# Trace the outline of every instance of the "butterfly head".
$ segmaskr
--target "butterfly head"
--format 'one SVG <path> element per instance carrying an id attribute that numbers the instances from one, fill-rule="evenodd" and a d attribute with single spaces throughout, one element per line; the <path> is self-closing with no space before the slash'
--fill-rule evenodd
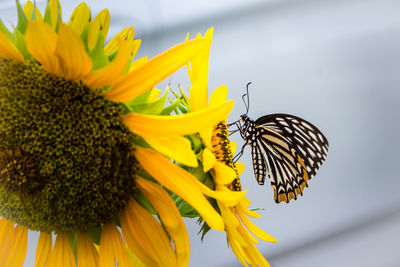
<path id="1" fill-rule="evenodd" d="M 245 123 L 249 122 L 250 118 L 246 115 L 248 114 L 242 114 L 240 117 L 241 122 L 245 124 Z"/>

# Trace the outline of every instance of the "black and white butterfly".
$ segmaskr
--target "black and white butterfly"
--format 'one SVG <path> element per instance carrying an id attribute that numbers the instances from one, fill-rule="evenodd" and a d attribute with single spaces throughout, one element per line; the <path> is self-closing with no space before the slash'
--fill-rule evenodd
<path id="1" fill-rule="evenodd" d="M 288 202 L 293 199 L 297 199 L 297 195 L 302 195 L 305 187 L 308 187 L 308 181 L 314 176 L 326 157 L 328 150 L 328 141 L 320 131 L 310 123 L 302 119 L 292 115 L 284 114 L 274 114 L 263 116 L 254 121 L 250 119 L 247 115 L 249 109 L 248 100 L 248 86 L 250 82 L 247 86 L 247 94 L 243 94 L 243 99 L 247 95 L 246 114 L 241 115 L 239 121 L 232 123 L 237 125 L 238 129 L 232 132 L 239 131 L 245 142 L 240 153 L 234 157 L 236 159 L 241 156 L 246 145 L 250 145 L 253 163 L 254 173 L 258 184 L 263 185 L 267 171 L 272 187 L 275 192 L 275 203 Z"/>

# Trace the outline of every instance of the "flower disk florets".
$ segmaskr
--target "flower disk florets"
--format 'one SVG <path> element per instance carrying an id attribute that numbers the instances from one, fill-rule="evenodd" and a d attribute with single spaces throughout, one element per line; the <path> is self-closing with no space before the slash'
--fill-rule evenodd
<path id="1" fill-rule="evenodd" d="M 103 97 L 101 91 L 88 88 L 81 83 L 66 81 L 63 77 L 49 74 L 36 62 L 30 61 L 23 64 L 3 59 L 0 63 L 0 215 L 30 229 L 48 232 L 64 233 L 82 231 L 98 226 L 119 213 L 134 190 L 134 176 L 138 164 L 133 155 L 132 134 L 124 125 L 120 118 L 122 111 L 121 107 Z"/>
<path id="2" fill-rule="evenodd" d="M 236 171 L 235 163 L 233 160 L 233 155 L 231 149 L 229 137 L 229 133 L 227 125 L 225 121 L 223 121 L 214 126 L 212 138 L 212 151 L 218 162 L 222 162 Z M 228 187 L 231 191 L 241 191 L 241 187 L 240 178 L 236 177 Z"/>

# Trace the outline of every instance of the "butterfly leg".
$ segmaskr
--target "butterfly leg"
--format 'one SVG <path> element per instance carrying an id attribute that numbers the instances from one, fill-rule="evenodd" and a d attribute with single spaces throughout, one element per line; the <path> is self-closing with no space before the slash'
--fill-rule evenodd
<path id="1" fill-rule="evenodd" d="M 229 132 L 229 136 L 239 131 L 240 131 L 240 126 L 241 128 L 240 121 L 238 120 L 234 122 L 227 125 L 229 127 L 233 126 L 234 124 L 237 128 L 237 129 L 230 131 Z"/>
<path id="2" fill-rule="evenodd" d="M 244 149 L 247 144 L 244 144 L 241 149 L 241 150 L 238 154 L 233 157 L 233 161 L 236 162 L 238 161 L 243 154 L 244 153 Z"/>

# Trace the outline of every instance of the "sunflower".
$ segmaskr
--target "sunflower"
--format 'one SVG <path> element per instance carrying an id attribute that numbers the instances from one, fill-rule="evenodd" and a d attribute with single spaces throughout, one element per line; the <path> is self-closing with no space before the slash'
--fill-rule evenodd
<path id="1" fill-rule="evenodd" d="M 277 242 L 276 239 L 259 228 L 246 217 L 260 218 L 261 216 L 248 208 L 251 204 L 249 199 L 244 195 L 235 206 L 228 206 L 223 201 L 216 200 L 220 212 L 224 221 L 227 240 L 234 253 L 242 264 L 246 266 L 249 262 L 252 266 L 269 266 L 269 264 L 255 246 L 258 242 L 253 235 L 265 241 L 272 242 Z M 232 191 L 241 192 L 242 190 L 239 176 L 244 171 L 244 164 L 233 161 L 233 155 L 236 145 L 229 140 L 229 132 L 225 117 L 211 128 L 200 131 L 200 135 L 204 142 L 205 146 L 201 154 L 203 169 L 204 172 L 211 172 L 216 190 L 222 192 L 228 192 Z M 223 86 L 217 87 L 208 100 L 208 84 L 207 86 L 209 52 L 200 54 L 190 61 L 187 65 L 188 72 L 191 80 L 192 86 L 190 90 L 189 104 L 188 108 L 192 111 L 196 111 L 218 106 L 227 102 L 227 87 Z M 212 30 L 205 34 L 204 39 L 212 39 Z M 203 232 L 207 231 L 210 227 L 203 225 Z M 195 39 L 199 40 L 203 38 L 199 34 Z"/>
<path id="2" fill-rule="evenodd" d="M 0 266 L 22 266 L 26 255 L 28 231 L 40 231 L 36 252 L 35 266 L 116 266 L 131 266 L 135 264 L 150 266 L 187 266 L 190 254 L 189 241 L 182 217 L 173 199 L 177 196 L 193 207 L 211 228 L 221 231 L 225 229 L 224 219 L 210 203 L 206 196 L 230 207 L 237 206 L 245 192 L 225 192 L 208 188 L 186 169 L 198 167 L 199 161 L 192 149 L 194 143 L 190 137 L 211 127 L 226 118 L 233 106 L 232 100 L 182 115 L 171 115 L 181 100 L 165 105 L 168 91 L 162 95 L 154 86 L 199 55 L 207 54 L 211 43 L 210 38 L 200 38 L 182 43 L 149 60 L 145 58 L 135 59 L 141 40 L 135 40 L 133 27 L 126 28 L 104 45 L 110 22 L 109 12 L 105 9 L 92 19 L 88 6 L 84 2 L 76 7 L 67 24 L 63 22 L 61 4 L 56 0 L 49 0 L 43 15 L 30 0 L 22 8 L 17 0 L 18 22 L 11 33 L 0 20 L 0 246 Z"/>

